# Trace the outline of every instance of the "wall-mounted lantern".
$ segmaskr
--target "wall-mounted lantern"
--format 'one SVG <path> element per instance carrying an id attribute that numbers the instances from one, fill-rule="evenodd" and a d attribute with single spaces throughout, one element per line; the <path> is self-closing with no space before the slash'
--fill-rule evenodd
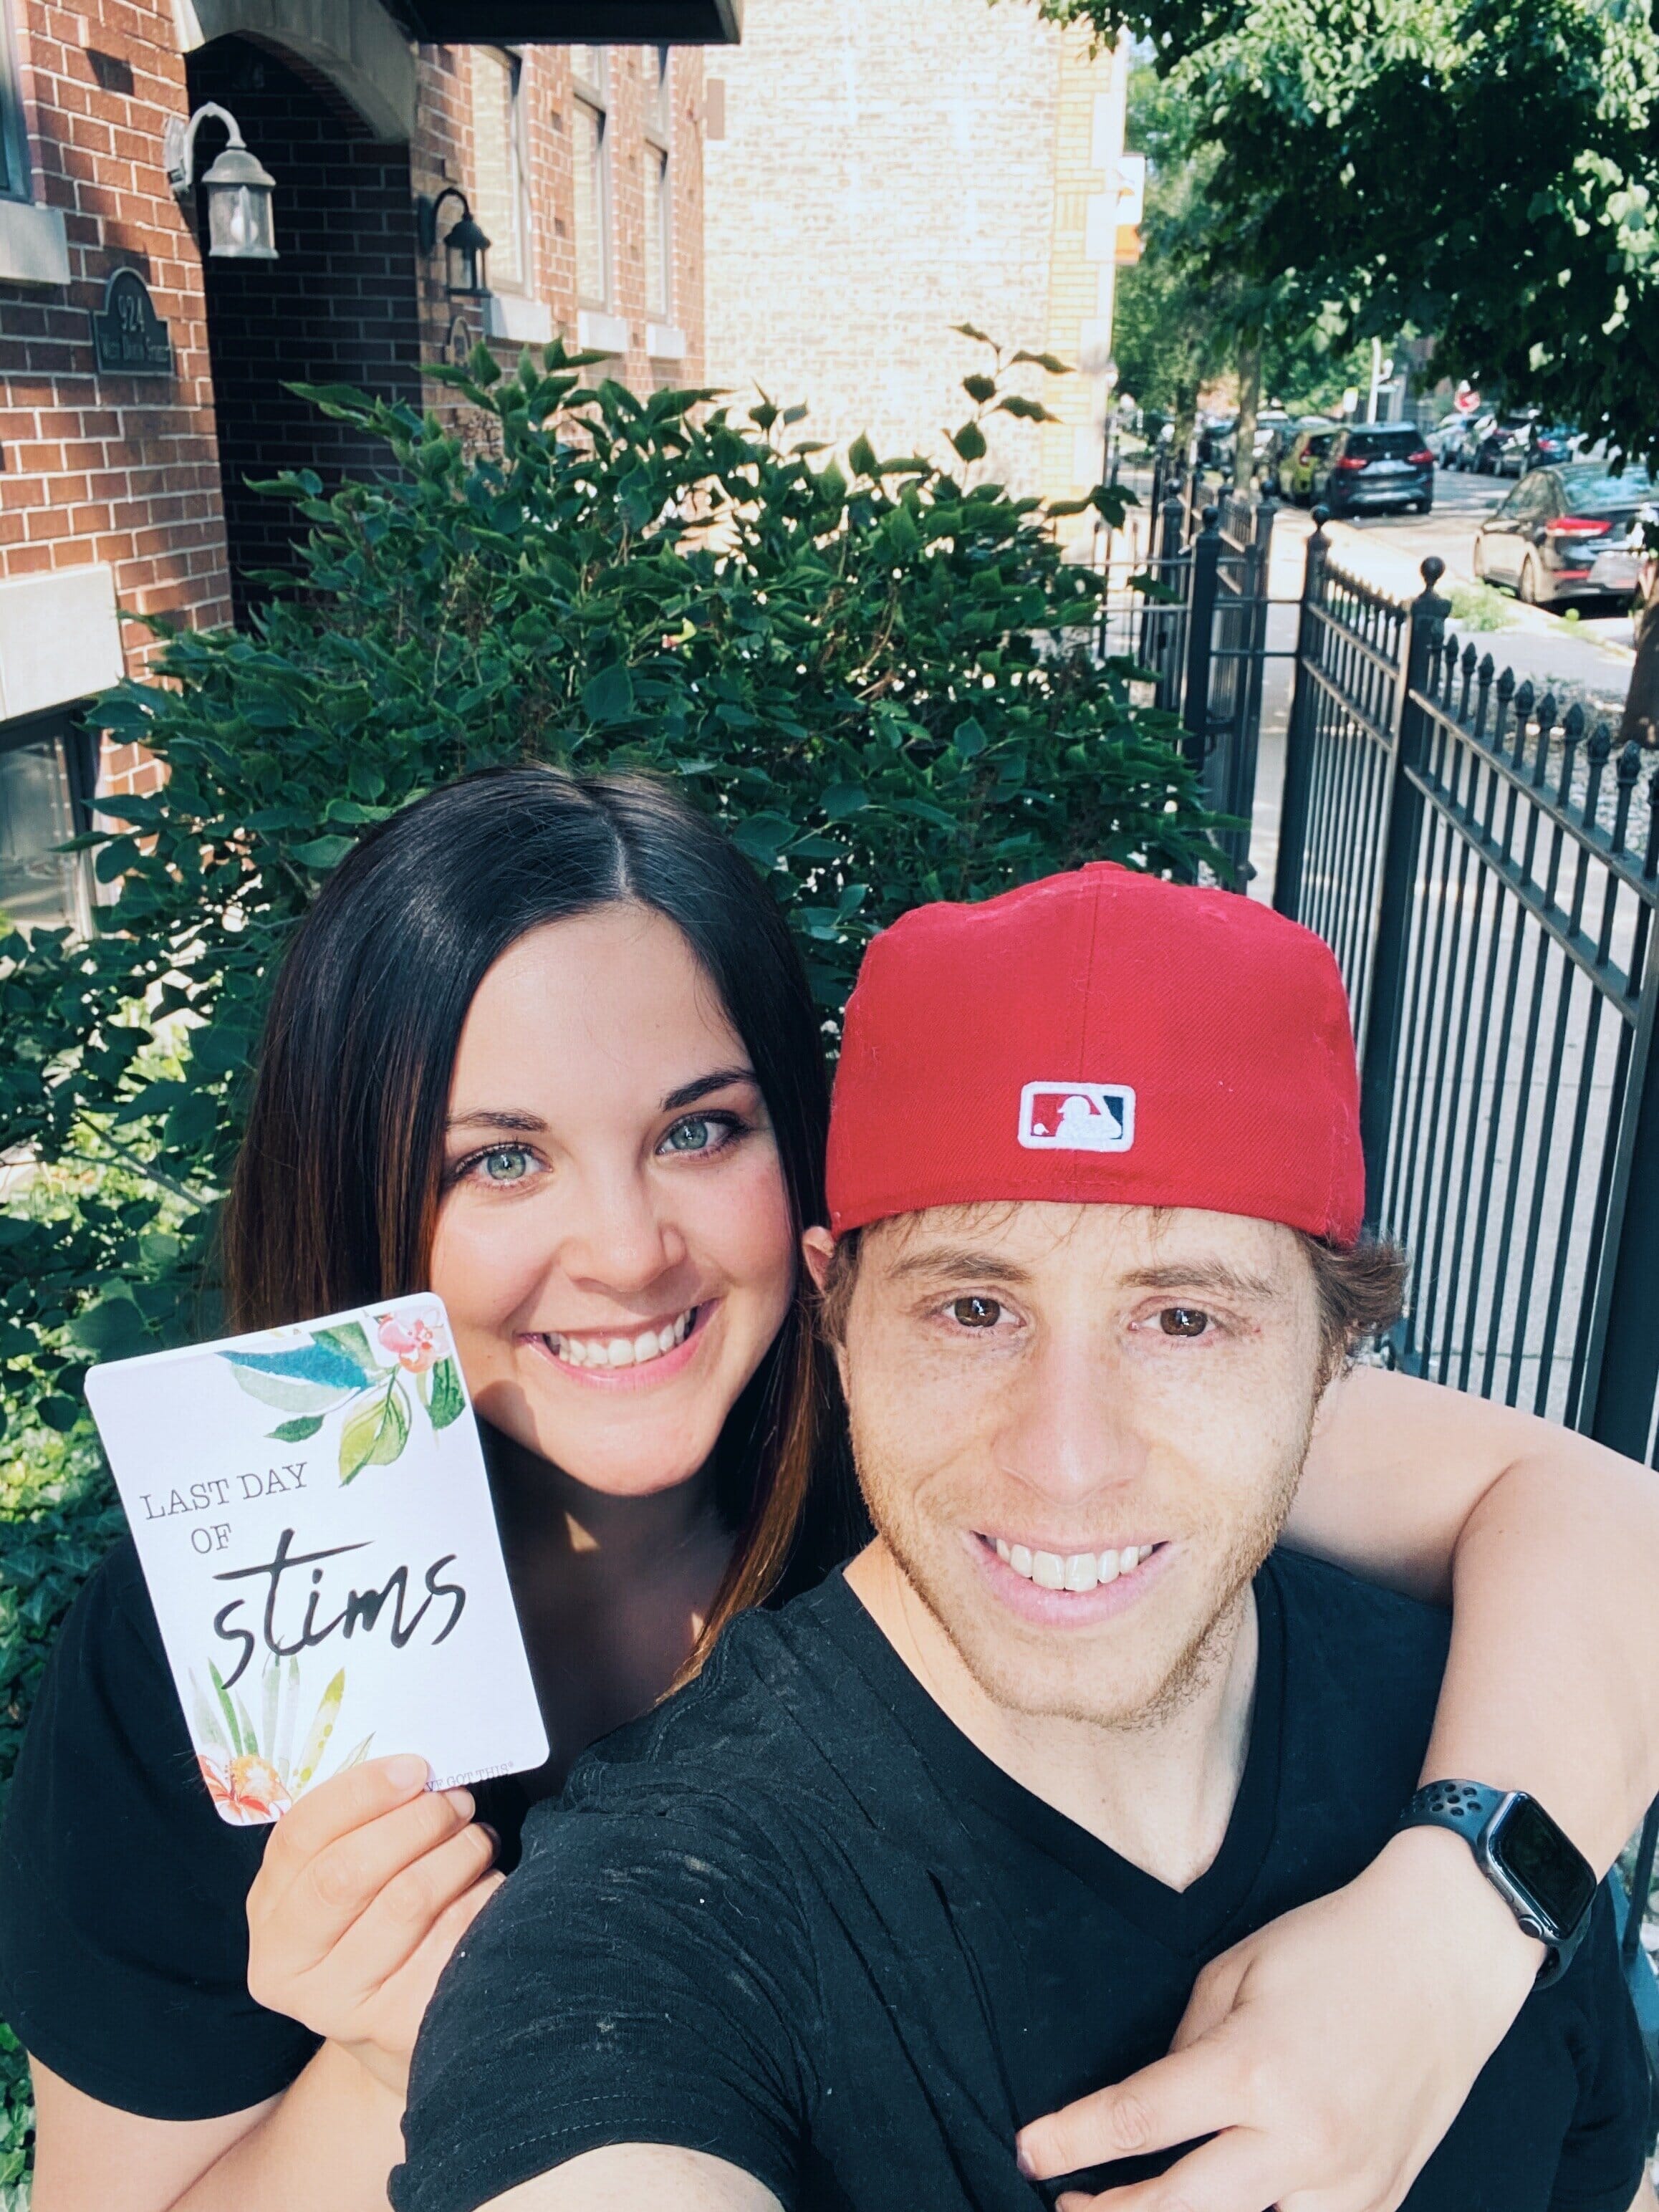
<path id="1" fill-rule="evenodd" d="M 186 122 L 169 118 L 164 135 L 164 156 L 173 189 L 182 198 L 194 182 L 194 152 L 197 131 L 210 117 L 228 127 L 230 141 L 200 179 L 208 202 L 209 253 L 219 258 L 266 259 L 279 258 L 274 244 L 271 205 L 275 180 L 246 147 L 235 118 L 219 104 L 210 102 L 197 109 Z"/>
<path id="2" fill-rule="evenodd" d="M 453 199 L 459 204 L 461 213 L 442 239 L 446 264 L 445 289 L 449 298 L 481 299 L 487 296 L 486 257 L 492 243 L 475 219 L 465 195 L 457 186 L 448 186 L 434 198 L 421 195 L 416 200 L 418 239 L 422 252 L 430 258 L 439 246 L 438 219 L 446 203 Z"/>

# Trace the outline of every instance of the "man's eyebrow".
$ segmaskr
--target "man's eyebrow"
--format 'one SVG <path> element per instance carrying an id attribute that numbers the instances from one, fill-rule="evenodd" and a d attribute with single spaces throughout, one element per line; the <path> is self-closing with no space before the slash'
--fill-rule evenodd
<path id="1" fill-rule="evenodd" d="M 890 1275 L 900 1279 L 921 1277 L 947 1281 L 993 1279 L 1009 1285 L 1024 1285 L 1030 1281 L 1030 1271 L 1001 1254 L 969 1248 L 931 1247 L 901 1255 L 891 1266 Z"/>
<path id="2" fill-rule="evenodd" d="M 757 1079 L 751 1069 L 743 1065 L 715 1070 L 695 1079 L 667 1093 L 661 1102 L 662 1110 L 670 1111 L 693 1104 L 708 1095 L 737 1084 L 756 1085 Z"/>
<path id="3" fill-rule="evenodd" d="M 451 1132 L 471 1129 L 499 1129 L 531 1133 L 544 1133 L 547 1126 L 542 1118 L 526 1110 L 478 1109 L 449 1119 L 445 1127 Z"/>
<path id="4" fill-rule="evenodd" d="M 1241 1271 L 1218 1260 L 1196 1260 L 1193 1261 L 1137 1269 L 1122 1279 L 1126 1288 L 1152 1291 L 1210 1290 L 1246 1298 L 1270 1300 L 1280 1295 L 1281 1286 L 1265 1277 Z"/>

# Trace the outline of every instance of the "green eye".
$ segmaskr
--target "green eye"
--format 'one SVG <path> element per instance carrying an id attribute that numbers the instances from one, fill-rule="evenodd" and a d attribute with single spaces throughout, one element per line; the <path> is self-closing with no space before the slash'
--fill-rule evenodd
<path id="1" fill-rule="evenodd" d="M 698 1152 L 708 1150 L 713 1136 L 712 1124 L 708 1118 L 693 1116 L 677 1122 L 667 1133 L 665 1143 L 668 1149 L 680 1152 Z"/>
<path id="2" fill-rule="evenodd" d="M 953 1300 L 951 1309 L 953 1317 L 958 1324 L 969 1328 L 984 1329 L 994 1327 L 1003 1310 L 999 1301 L 975 1293 Z"/>
<path id="3" fill-rule="evenodd" d="M 506 1146 L 495 1149 L 483 1155 L 480 1162 L 485 1178 L 495 1184 L 511 1184 L 524 1179 L 530 1170 L 531 1155 L 525 1147 Z"/>

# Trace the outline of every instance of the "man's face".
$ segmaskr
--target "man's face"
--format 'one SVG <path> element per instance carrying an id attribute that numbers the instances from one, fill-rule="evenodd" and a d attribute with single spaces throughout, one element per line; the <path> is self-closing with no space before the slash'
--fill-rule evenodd
<path id="1" fill-rule="evenodd" d="M 1159 1716 L 1200 1676 L 1208 1641 L 1274 1541 L 1295 1490 L 1323 1376 L 1313 1273 L 1293 1232 L 1280 1225 L 1207 1212 L 1032 1202 L 928 1211 L 866 1232 L 841 1357 L 860 1477 L 877 1530 L 983 1691 L 1006 1709 L 1123 1726 Z"/>

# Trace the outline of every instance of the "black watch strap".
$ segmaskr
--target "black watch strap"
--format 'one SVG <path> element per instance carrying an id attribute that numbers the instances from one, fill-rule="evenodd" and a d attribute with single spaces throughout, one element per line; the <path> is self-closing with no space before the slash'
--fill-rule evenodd
<path id="1" fill-rule="evenodd" d="M 1407 1803 L 1396 1826 L 1400 1830 L 1419 1826 L 1443 1826 L 1464 1838 L 1480 1868 L 1509 1906 L 1523 1931 L 1543 1941 L 1547 1948 L 1534 1986 L 1547 1987 L 1559 1978 L 1570 1966 L 1591 1917 L 1588 1908 L 1571 1930 L 1551 1929 L 1532 1916 L 1496 1870 L 1487 1842 L 1498 1816 L 1520 1799 L 1522 1793 L 1504 1790 L 1464 1779 L 1442 1779 L 1421 1787 Z M 1547 1820 L 1535 1800 L 1527 1800 Z"/>

